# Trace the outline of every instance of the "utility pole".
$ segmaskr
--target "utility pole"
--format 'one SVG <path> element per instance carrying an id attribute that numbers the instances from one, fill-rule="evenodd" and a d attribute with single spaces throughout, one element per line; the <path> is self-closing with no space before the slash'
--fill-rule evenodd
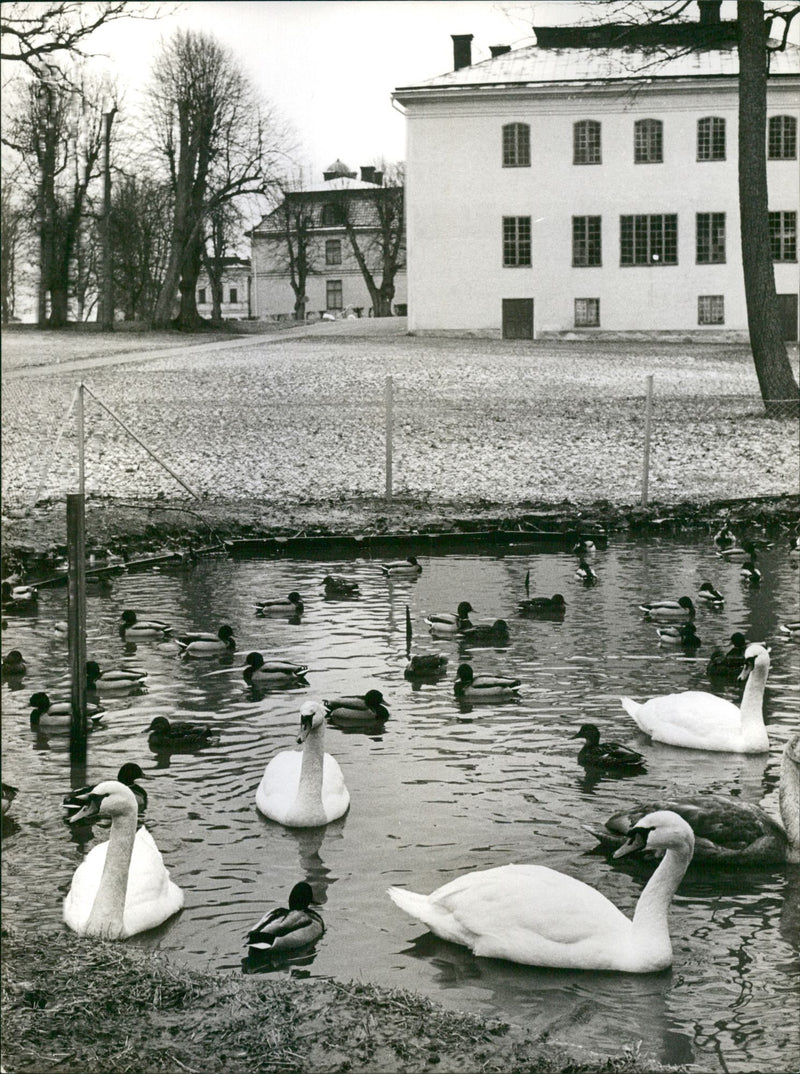
<path id="1" fill-rule="evenodd" d="M 53 260 L 55 180 L 55 130 L 52 80 L 41 79 L 39 88 L 40 98 L 44 103 L 45 112 L 39 133 L 39 165 L 41 173 L 38 197 L 39 237 L 39 275 L 37 297 L 37 325 L 45 328 L 48 318 L 48 306 L 47 297 L 50 290 Z"/>
<path id="2" fill-rule="evenodd" d="M 117 110 L 115 106 L 103 113 L 104 131 L 103 166 L 103 203 L 101 225 L 101 288 L 98 319 L 103 330 L 109 331 L 113 330 L 114 320 L 113 281 L 113 262 L 111 244 L 111 179 L 110 156 L 111 128 Z"/>

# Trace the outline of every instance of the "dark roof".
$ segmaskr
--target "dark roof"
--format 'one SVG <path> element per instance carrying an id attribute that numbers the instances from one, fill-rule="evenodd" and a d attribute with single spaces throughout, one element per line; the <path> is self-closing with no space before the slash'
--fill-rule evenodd
<path id="1" fill-rule="evenodd" d="M 594 48 L 667 47 L 717 48 L 735 45 L 737 41 L 737 23 L 733 21 L 705 24 L 689 21 L 659 24 L 604 24 L 534 27 L 538 48 Z"/>
<path id="2" fill-rule="evenodd" d="M 348 191 L 347 199 L 351 221 L 355 227 L 377 227 L 378 223 L 374 209 L 375 199 L 392 195 L 397 191 L 397 187 L 385 187 L 367 186 L 366 189 Z M 343 228 L 345 224 L 333 225 L 322 225 L 323 208 L 327 205 L 336 204 L 342 199 L 342 191 L 300 191 L 287 194 L 285 201 L 299 201 L 305 204 L 312 217 L 313 228 Z M 279 206 L 264 217 L 249 235 L 256 233 L 274 233 L 283 232 L 282 206 Z"/>

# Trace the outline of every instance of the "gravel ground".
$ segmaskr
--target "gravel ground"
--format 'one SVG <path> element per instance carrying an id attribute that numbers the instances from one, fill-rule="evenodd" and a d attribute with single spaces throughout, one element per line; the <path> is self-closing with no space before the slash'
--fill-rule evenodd
<path id="1" fill-rule="evenodd" d="M 799 490 L 797 421 L 764 419 L 751 360 L 745 347 L 669 342 L 528 342 L 407 336 L 405 320 L 338 322 L 256 336 L 202 336 L 8 332 L 3 335 L 3 487 L 6 539 L 18 540 L 33 498 L 59 503 L 76 486 L 77 448 L 74 418 L 54 446 L 79 379 L 201 499 L 192 509 L 266 528 L 304 528 L 312 519 L 358 528 L 353 505 L 361 504 L 362 522 L 379 514 L 393 524 L 398 513 L 531 509 L 567 503 L 582 511 L 601 501 L 622 509 L 637 504 L 641 496 L 646 376 L 655 376 L 649 490 L 651 502 L 672 504 L 793 495 Z M 90 395 L 86 404 L 86 491 L 98 504 L 149 503 L 161 507 L 192 503 L 182 486 L 138 445 Z M 393 505 L 384 502 L 386 474 L 386 377 L 393 378 Z M 42 509 L 27 518 L 42 527 Z"/>

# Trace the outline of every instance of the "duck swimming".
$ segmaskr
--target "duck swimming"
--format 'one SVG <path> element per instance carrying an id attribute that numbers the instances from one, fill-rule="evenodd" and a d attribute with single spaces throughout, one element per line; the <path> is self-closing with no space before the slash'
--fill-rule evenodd
<path id="1" fill-rule="evenodd" d="M 157 620 L 139 620 L 134 610 L 126 610 L 122 612 L 120 630 L 125 638 L 165 638 L 173 631 L 170 625 Z"/>
<path id="2" fill-rule="evenodd" d="M 706 667 L 707 675 L 711 678 L 718 678 L 732 680 L 738 679 L 744 667 L 747 642 L 745 635 L 737 631 L 731 637 L 731 647 L 727 652 L 718 648 L 713 651 Z"/>
<path id="3" fill-rule="evenodd" d="M 218 732 L 206 725 L 185 721 L 170 721 L 165 717 L 155 717 L 145 732 L 149 735 L 148 742 L 151 748 L 158 749 L 162 748 L 199 747 L 217 743 L 219 736 Z"/>
<path id="4" fill-rule="evenodd" d="M 380 690 L 373 689 L 362 695 L 349 695 L 323 701 L 327 716 L 335 722 L 356 722 L 361 723 L 367 720 L 373 720 L 381 723 L 390 717 L 390 713 L 384 702 L 384 698 Z"/>
<path id="5" fill-rule="evenodd" d="M 750 644 L 745 653 L 745 666 L 740 678 L 747 678 L 740 708 L 728 701 L 713 694 L 695 691 L 659 696 L 640 704 L 627 697 L 620 698 L 623 706 L 642 731 L 655 741 L 686 748 L 739 753 L 763 753 L 769 750 L 769 741 L 763 718 L 763 697 L 770 665 L 768 650 L 759 644 Z"/>
<path id="6" fill-rule="evenodd" d="M 422 567 L 415 556 L 411 555 L 404 560 L 392 561 L 381 565 L 381 570 L 384 576 L 389 577 L 418 577 L 422 572 Z"/>
<path id="7" fill-rule="evenodd" d="M 706 581 L 700 587 L 698 594 L 698 599 L 703 600 L 713 607 L 721 607 L 724 603 L 724 597 L 710 582 Z"/>
<path id="8" fill-rule="evenodd" d="M 740 570 L 740 576 L 744 582 L 754 585 L 760 583 L 762 576 L 761 571 L 757 568 L 753 558 L 742 563 Z"/>
<path id="9" fill-rule="evenodd" d="M 621 857 L 643 847 L 663 851 L 665 856 L 641 894 L 632 921 L 597 890 L 572 877 L 546 867 L 527 864 L 502 866 L 465 874 L 425 896 L 393 886 L 387 892 L 394 903 L 441 938 L 468 947 L 476 956 L 503 959 L 523 964 L 577 970 L 596 970 L 638 973 L 655 972 L 671 966 L 673 957 L 668 924 L 668 908 L 691 860 L 695 842 L 691 828 L 677 813 L 658 811 L 643 817 L 614 856 Z"/>
<path id="10" fill-rule="evenodd" d="M 244 673 L 244 680 L 249 685 L 271 685 L 275 686 L 302 685 L 308 686 L 305 676 L 308 670 L 307 665 L 302 665 L 279 659 L 265 659 L 262 653 L 255 651 L 248 654 L 245 664 Z"/>
<path id="11" fill-rule="evenodd" d="M 469 615 L 474 609 L 468 601 L 463 601 L 458 604 L 457 613 L 435 613 L 428 616 L 425 620 L 430 629 L 431 633 L 442 634 L 453 634 L 458 633 L 472 626 Z"/>
<path id="12" fill-rule="evenodd" d="M 267 952 L 282 952 L 305 947 L 317 941 L 324 934 L 324 924 L 320 915 L 309 907 L 314 900 L 313 890 L 306 881 L 295 884 L 290 894 L 288 907 L 278 907 L 266 913 L 248 934 L 248 946 L 252 951 Z"/>
<path id="13" fill-rule="evenodd" d="M 26 611 L 34 609 L 38 600 L 38 591 L 35 586 L 25 585 L 14 585 L 5 579 L 1 585 L 2 592 L 1 596 L 2 606 L 5 610 L 12 613 L 16 611 Z"/>
<path id="14" fill-rule="evenodd" d="M 22 655 L 21 651 L 15 649 L 9 651 L 2 660 L 2 673 L 3 677 L 8 678 L 23 677 L 27 672 L 27 666 Z"/>
<path id="15" fill-rule="evenodd" d="M 461 633 L 465 640 L 473 641 L 507 642 L 509 638 L 509 630 L 507 622 L 501 618 L 493 622 L 475 623 L 463 629 Z"/>
<path id="16" fill-rule="evenodd" d="M 300 731 L 296 742 L 303 747 L 301 751 L 284 751 L 270 759 L 256 793 L 256 806 L 262 814 L 288 827 L 315 827 L 327 824 L 343 815 L 349 807 L 350 799 L 339 764 L 330 754 L 324 753 L 324 737 L 325 725 L 324 708 L 320 703 L 308 701 L 302 707 L 300 713 Z"/>
<path id="17" fill-rule="evenodd" d="M 635 771 L 643 770 L 646 762 L 643 755 L 614 741 L 601 743 L 599 730 L 596 725 L 586 723 L 572 737 L 586 739 L 577 757 L 578 763 L 588 768 Z"/>
<path id="18" fill-rule="evenodd" d="M 606 846 L 620 846 L 629 828 L 637 824 L 644 814 L 657 810 L 669 810 L 683 817 L 693 830 L 695 838 L 694 860 L 722 864 L 766 864 L 776 862 L 800 862 L 800 734 L 794 733 L 783 750 L 779 787 L 779 800 L 782 826 L 759 807 L 726 795 L 675 796 L 658 802 L 638 803 L 629 806 L 612 815 L 602 828 L 586 825 L 582 826 Z"/>
<path id="19" fill-rule="evenodd" d="M 63 902 L 63 918 L 66 925 L 80 935 L 112 940 L 119 940 L 157 927 L 180 910 L 184 901 L 183 891 L 171 880 L 156 844 L 145 827 L 137 829 L 138 809 L 136 798 L 130 789 L 117 781 L 106 781 L 97 785 L 89 795 L 93 801 L 86 806 L 99 816 L 111 818 L 110 840 L 94 847 L 75 871 L 69 892 Z M 82 819 L 82 809 L 72 817 L 73 823 Z"/>
<path id="20" fill-rule="evenodd" d="M 735 535 L 726 522 L 717 532 L 714 537 L 714 544 L 720 549 L 724 549 L 729 548 L 735 545 L 737 540 Z"/>
<path id="21" fill-rule="evenodd" d="M 336 575 L 327 575 L 323 580 L 323 584 L 326 597 L 355 597 L 359 595 L 360 586 L 358 582 Z"/>
<path id="22" fill-rule="evenodd" d="M 695 610 L 692 600 L 687 596 L 683 596 L 676 600 L 663 600 L 639 605 L 640 610 L 644 612 L 646 618 L 654 620 L 671 620 L 692 619 L 695 615 Z"/>
<path id="23" fill-rule="evenodd" d="M 236 646 L 233 629 L 230 625 L 225 624 L 220 627 L 217 634 L 207 633 L 194 633 L 186 634 L 175 639 L 180 649 L 180 657 L 206 657 L 235 652 Z"/>
<path id="24" fill-rule="evenodd" d="M 717 551 L 716 555 L 721 558 L 731 562 L 740 560 L 755 559 L 757 554 L 754 542 L 748 540 L 739 545 L 734 545 Z"/>
<path id="25" fill-rule="evenodd" d="M 72 701 L 51 702 L 49 696 L 43 692 L 37 692 L 30 697 L 29 704 L 34 707 L 30 715 L 31 727 L 47 730 L 69 730 L 72 717 Z M 87 712 L 88 726 L 90 730 L 97 726 L 105 714 L 103 708 L 98 705 L 87 705 Z"/>
<path id="26" fill-rule="evenodd" d="M 697 636 L 695 623 L 690 620 L 684 623 L 676 624 L 656 628 L 661 644 L 679 645 L 685 649 L 694 649 L 700 647 L 701 639 Z"/>
<path id="27" fill-rule="evenodd" d="M 272 615 L 289 616 L 301 615 L 304 610 L 304 604 L 299 592 L 293 591 L 283 598 L 273 598 L 257 602 L 256 607 L 256 615 L 263 617 Z"/>
<path id="28" fill-rule="evenodd" d="M 595 583 L 599 578 L 596 573 L 586 560 L 582 558 L 575 572 L 575 578 L 588 586 Z"/>
<path id="29" fill-rule="evenodd" d="M 445 672 L 448 662 L 447 656 L 435 653 L 411 655 L 404 672 L 405 678 L 416 679 L 438 676 Z"/>
<path id="30" fill-rule="evenodd" d="M 133 793 L 136 799 L 139 814 L 143 813 L 147 805 L 147 792 L 136 783 L 137 779 L 145 778 L 145 774 L 139 765 L 133 762 L 128 762 L 121 766 L 116 777 L 116 781 L 128 787 Z M 66 815 L 64 819 L 69 822 L 79 810 L 83 810 L 94 787 L 93 783 L 72 791 L 63 797 L 62 802 Z M 96 819 L 93 815 L 87 813 L 84 819 L 90 821 Z"/>
<path id="31" fill-rule="evenodd" d="M 124 668 L 109 670 L 102 672 L 98 663 L 92 660 L 86 662 L 86 683 L 87 689 L 92 690 L 100 689 L 104 692 L 122 692 L 140 689 L 144 684 L 148 676 L 145 670 Z"/>
<path id="32" fill-rule="evenodd" d="M 563 614 L 566 609 L 566 604 L 563 596 L 557 593 L 550 597 L 536 597 L 524 599 L 518 603 L 518 607 L 521 614 L 526 615 L 549 614 Z"/>
<path id="33" fill-rule="evenodd" d="M 476 676 L 471 665 L 464 663 L 458 666 L 454 687 L 455 696 L 460 699 L 472 701 L 486 701 L 509 700 L 517 699 L 522 682 L 518 679 L 507 677 L 482 674 Z"/>
<path id="34" fill-rule="evenodd" d="M 586 555 L 592 554 L 596 551 L 596 547 L 593 541 L 589 538 L 579 537 L 578 541 L 572 549 L 572 552 L 582 558 Z"/>

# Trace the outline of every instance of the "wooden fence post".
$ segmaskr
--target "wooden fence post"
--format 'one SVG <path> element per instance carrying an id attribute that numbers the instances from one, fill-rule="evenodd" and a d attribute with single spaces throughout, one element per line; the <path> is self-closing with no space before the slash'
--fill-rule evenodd
<path id="1" fill-rule="evenodd" d="M 654 375 L 650 374 L 646 378 L 645 430 L 644 453 L 643 459 L 641 505 L 646 508 L 648 502 L 648 493 L 651 435 L 653 388 Z"/>
<path id="2" fill-rule="evenodd" d="M 71 680 L 70 759 L 74 763 L 85 761 L 87 749 L 86 654 L 85 546 L 84 496 L 80 493 L 67 495 L 68 596 L 68 643 Z"/>
<path id="3" fill-rule="evenodd" d="M 392 442 L 393 420 L 393 376 L 387 376 L 385 380 L 385 431 L 386 457 L 385 468 L 386 472 L 385 499 L 390 503 L 392 499 Z"/>

